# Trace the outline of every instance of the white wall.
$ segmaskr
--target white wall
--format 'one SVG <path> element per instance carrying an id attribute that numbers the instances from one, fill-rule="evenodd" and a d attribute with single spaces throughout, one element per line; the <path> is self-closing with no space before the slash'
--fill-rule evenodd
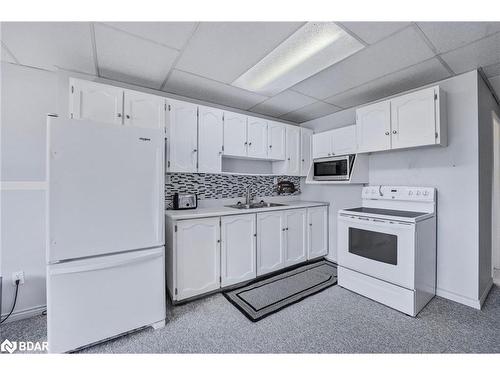
<path id="1" fill-rule="evenodd" d="M 449 147 L 432 147 L 410 150 L 388 151 L 369 154 L 369 184 L 386 184 L 422 186 L 435 186 L 438 191 L 438 232 L 437 279 L 438 295 L 473 306 L 478 307 L 480 297 L 484 289 L 480 283 L 479 216 L 479 158 L 478 147 L 479 143 L 478 124 L 478 74 L 474 71 L 439 82 L 447 94 Z M 331 115 L 301 124 L 317 131 L 325 130 L 355 123 L 355 109 L 348 109 Z M 304 189 L 306 196 L 313 187 Z M 335 195 L 335 188 L 331 190 L 331 196 Z M 336 232 L 331 232 L 331 236 L 336 236 Z"/>
<path id="2" fill-rule="evenodd" d="M 1 231 L 0 254 L 0 273 L 4 276 L 2 299 L 2 315 L 10 310 L 14 294 L 14 287 L 11 282 L 11 273 L 22 269 L 25 273 L 25 284 L 20 287 L 16 311 L 21 317 L 25 313 L 30 314 L 33 309 L 41 309 L 45 304 L 45 248 L 44 244 L 45 218 L 44 204 L 45 198 L 44 184 L 45 178 L 45 118 L 47 113 L 56 111 L 57 86 L 54 73 L 1 63 L 1 183 Z"/>

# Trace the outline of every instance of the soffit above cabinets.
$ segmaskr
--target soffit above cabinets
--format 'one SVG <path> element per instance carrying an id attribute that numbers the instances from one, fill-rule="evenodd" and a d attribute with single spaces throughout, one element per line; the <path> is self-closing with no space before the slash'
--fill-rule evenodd
<path id="1" fill-rule="evenodd" d="M 306 121 L 347 108 L 383 98 L 401 91 L 418 87 L 450 76 L 481 67 L 497 92 L 500 73 L 500 22 L 343 22 L 337 24 L 366 46 L 352 55 L 276 95 L 263 95 L 235 87 L 230 84 L 260 61 L 302 26 L 305 22 L 112 22 L 108 23 L 3 22 L 1 26 L 2 58 L 3 63 L 19 64 L 53 71 L 59 69 L 89 74 L 176 94 L 213 103 L 298 122 Z"/>

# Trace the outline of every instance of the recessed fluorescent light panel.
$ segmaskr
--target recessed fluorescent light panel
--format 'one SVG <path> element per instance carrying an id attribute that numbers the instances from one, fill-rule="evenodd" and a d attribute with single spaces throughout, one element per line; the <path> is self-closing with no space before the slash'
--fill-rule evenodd
<path id="1" fill-rule="evenodd" d="M 308 22 L 295 32 L 264 58 L 238 78 L 231 85 L 264 95 L 272 96 L 315 74 L 355 53 L 365 46 L 333 22 Z"/>

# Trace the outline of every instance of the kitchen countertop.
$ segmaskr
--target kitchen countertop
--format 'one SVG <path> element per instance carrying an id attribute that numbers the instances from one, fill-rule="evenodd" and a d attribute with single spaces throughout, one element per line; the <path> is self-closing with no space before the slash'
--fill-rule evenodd
<path id="1" fill-rule="evenodd" d="M 307 208 L 309 207 L 326 206 L 330 204 L 327 202 L 297 200 L 295 201 L 290 201 L 282 202 L 286 205 L 281 206 L 245 209 L 239 209 L 222 206 L 218 207 L 202 208 L 183 210 L 172 210 L 170 209 L 165 211 L 166 216 L 173 220 L 179 220 L 221 216 L 257 213 L 271 211 L 278 211 L 290 209 Z"/>

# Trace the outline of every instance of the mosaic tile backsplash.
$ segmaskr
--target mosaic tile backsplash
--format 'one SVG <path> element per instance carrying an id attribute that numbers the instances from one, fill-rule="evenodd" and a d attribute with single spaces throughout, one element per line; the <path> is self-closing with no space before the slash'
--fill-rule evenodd
<path id="1" fill-rule="evenodd" d="M 185 173 L 167 173 L 167 179 L 170 178 L 169 182 L 165 184 L 166 206 L 171 209 L 173 196 L 174 192 L 183 193 L 196 193 L 199 200 L 206 199 L 215 199 L 245 197 L 246 189 L 249 184 L 252 184 L 252 196 L 272 196 L 277 195 L 276 187 L 273 182 L 274 178 L 277 177 L 278 181 L 287 180 L 295 183 L 296 192 L 292 194 L 281 194 L 284 195 L 296 195 L 300 194 L 300 177 L 292 176 L 262 176 L 240 175 Z"/>

